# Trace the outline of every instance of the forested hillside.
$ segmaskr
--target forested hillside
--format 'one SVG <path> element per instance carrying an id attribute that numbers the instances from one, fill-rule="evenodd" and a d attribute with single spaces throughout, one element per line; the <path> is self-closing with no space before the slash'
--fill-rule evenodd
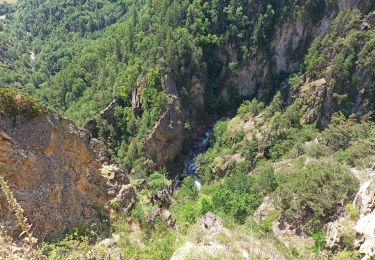
<path id="1" fill-rule="evenodd" d="M 374 196 L 374 171 L 375 53 L 375 2 L 371 0 L 231 0 L 227 1 L 181 0 L 96 0 L 92 1 L 20 0 L 15 4 L 0 3 L 0 85 L 4 88 L 0 96 L 17 113 L 11 114 L 5 105 L 0 104 L 0 113 L 16 119 L 24 114 L 23 100 L 36 104 L 43 103 L 85 128 L 90 138 L 98 138 L 107 145 L 114 159 L 130 177 L 132 185 L 136 187 L 138 202 L 125 212 L 121 212 L 124 196 L 110 202 L 111 219 L 98 229 L 79 223 L 62 237 L 47 240 L 40 251 L 52 259 L 75 258 L 83 255 L 89 259 L 103 259 L 113 253 L 121 259 L 201 259 L 206 258 L 233 259 L 308 259 L 359 259 L 363 257 L 374 257 L 375 231 L 373 202 Z M 111 245 L 99 242 L 105 238 L 111 239 Z"/>
<path id="2" fill-rule="evenodd" d="M 105 126 L 101 128 L 102 135 L 107 139 L 114 135 L 123 137 L 111 141 L 114 151 L 122 160 L 133 137 L 140 141 L 150 131 L 166 105 L 166 94 L 172 94 L 178 97 L 185 117 L 180 122 L 193 126 L 197 120 L 196 113 L 208 116 L 235 107 L 242 98 L 256 96 L 265 101 L 269 101 L 283 79 L 297 68 L 309 43 L 319 30 L 326 30 L 321 20 L 338 11 L 338 5 L 330 1 L 321 0 L 317 1 L 232 1 L 227 3 L 194 1 L 118 2 L 79 3 L 75 6 L 50 1 L 30 4 L 26 1 L 18 3 L 18 10 L 6 24 L 2 39 L 7 55 L 3 65 L 7 71 L 3 76 L 2 85 L 16 85 L 74 119 L 81 125 L 93 118 L 115 97 L 120 96 L 124 101 L 123 113 L 118 110 L 116 114 L 123 121 L 122 126 L 112 130 Z M 305 23 L 298 26 L 311 26 L 304 35 L 296 35 L 298 44 L 280 39 L 280 28 L 287 26 L 296 27 L 294 21 L 301 22 Z M 132 104 L 132 93 L 137 82 L 142 91 L 136 92 L 145 103 Z M 203 102 L 193 109 L 188 106 L 197 91 L 203 98 Z M 165 74 L 169 77 L 175 90 L 162 89 Z M 254 66 L 258 67 L 248 76 L 243 75 Z M 140 106 L 141 113 L 134 113 L 133 106 Z M 117 20 L 121 20 L 104 31 L 102 29 Z M 203 85 L 203 90 L 196 90 L 192 85 Z M 137 158 L 142 151 L 131 151 Z M 125 19 L 119 19 L 129 10 Z"/>
<path id="3" fill-rule="evenodd" d="M 48 84 L 53 76 L 68 65 L 72 58 L 78 54 L 84 46 L 86 41 L 99 37 L 103 29 L 123 18 L 127 10 L 127 4 L 123 1 L 47 1 L 22 1 L 17 2 L 17 11 L 11 4 L 1 3 L 2 13 L 4 17 L 1 28 L 1 46 L 3 53 L 1 59 L 3 72 L 0 81 L 1 85 L 15 85 L 26 90 L 31 93 L 35 93 L 44 84 Z"/>

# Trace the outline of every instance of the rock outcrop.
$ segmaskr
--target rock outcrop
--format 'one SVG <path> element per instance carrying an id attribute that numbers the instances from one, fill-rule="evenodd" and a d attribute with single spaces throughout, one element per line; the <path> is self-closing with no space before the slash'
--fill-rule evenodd
<path id="1" fill-rule="evenodd" d="M 326 235 L 326 244 L 325 249 L 332 252 L 338 252 L 342 250 L 346 247 L 350 246 L 354 246 L 350 244 L 347 244 L 351 242 L 350 239 L 355 237 L 355 229 L 354 231 L 355 221 L 348 214 L 343 212 L 343 214 L 336 220 L 327 224 L 326 227 L 327 232 Z"/>
<path id="2" fill-rule="evenodd" d="M 119 131 L 118 124 L 118 120 L 116 117 L 115 112 L 117 107 L 121 107 L 125 104 L 124 103 L 123 99 L 120 97 L 115 97 L 111 101 L 106 108 L 101 111 L 98 118 L 93 118 L 87 121 L 83 127 L 85 129 L 90 133 L 93 138 L 99 138 L 100 126 L 99 122 L 105 122 L 114 129 L 115 133 L 115 138 L 117 139 L 121 138 L 120 129 Z"/>
<path id="3" fill-rule="evenodd" d="M 115 126 L 117 122 L 116 119 L 115 114 L 115 110 L 117 106 L 122 106 L 123 104 L 123 102 L 121 98 L 117 97 L 115 98 L 114 98 L 108 106 L 100 112 L 100 115 L 102 119 L 107 121 L 109 125 Z"/>
<path id="4" fill-rule="evenodd" d="M 150 214 L 148 215 L 147 222 L 150 227 L 154 227 L 155 225 L 156 219 L 159 218 L 167 227 L 171 228 L 175 228 L 176 226 L 176 222 L 169 210 L 161 208 L 154 208 L 156 209 L 152 210 Z"/>
<path id="5" fill-rule="evenodd" d="M 201 218 L 188 234 L 189 240 L 176 250 L 171 258 L 172 260 L 187 259 L 259 259 L 285 259 L 284 257 L 270 241 L 266 239 L 256 238 L 251 234 L 239 229 L 229 230 L 224 227 L 221 219 L 217 216 L 211 213 L 208 213 Z"/>
<path id="6" fill-rule="evenodd" d="M 16 118 L 0 117 L 0 174 L 4 177 L 24 211 L 33 227 L 32 232 L 40 241 L 57 233 L 63 232 L 79 221 L 85 224 L 100 223 L 102 214 L 108 212 L 109 201 L 117 196 L 124 186 L 129 190 L 129 180 L 123 170 L 112 164 L 105 150 L 105 146 L 97 140 L 93 139 L 87 131 L 77 127 L 70 121 L 52 112 L 48 112 L 30 120 L 20 116 Z M 9 209 L 3 193 L 0 191 L 0 225 L 6 226 L 10 235 L 19 235 L 14 215 Z M 127 209 L 134 203 L 135 197 L 134 191 L 130 196 L 126 196 L 122 206 Z M 96 154 L 93 147 L 101 151 L 101 155 Z"/>
<path id="7" fill-rule="evenodd" d="M 331 116 L 334 111 L 333 99 L 332 95 L 334 86 L 331 84 L 324 78 L 312 81 L 306 77 L 302 77 L 303 82 L 299 87 L 294 98 L 296 103 L 298 103 L 302 106 L 306 107 L 306 110 L 301 120 L 305 123 L 311 123 L 318 122 L 319 127 L 325 127 L 329 124 Z"/>
<path id="8" fill-rule="evenodd" d="M 273 200 L 272 197 L 268 196 L 263 199 L 262 203 L 254 213 L 254 219 L 259 225 L 262 221 L 267 220 L 269 213 L 271 210 L 275 210 L 275 208 L 273 204 Z"/>
<path id="9" fill-rule="evenodd" d="M 152 158 L 154 162 L 161 166 L 165 166 L 168 162 L 174 159 L 177 154 L 181 151 L 184 140 L 185 129 L 184 122 L 184 117 L 183 113 L 179 109 L 179 103 L 178 98 L 174 97 L 170 97 L 170 103 L 164 113 L 156 124 L 147 138 L 145 142 L 144 148 L 146 153 Z"/>
<path id="10" fill-rule="evenodd" d="M 341 219 L 337 220 L 337 221 L 327 224 L 327 228 L 326 247 L 327 249 L 332 251 L 336 251 L 341 248 L 341 244 L 342 232 L 343 226 L 341 222 Z"/>
<path id="11" fill-rule="evenodd" d="M 268 57 L 263 57 L 262 54 L 251 57 L 246 66 L 233 75 L 230 81 L 230 85 L 234 86 L 240 96 L 248 97 L 256 95 L 263 96 L 269 94 L 264 92 L 258 87 L 263 83 L 272 75 L 277 75 L 281 73 L 290 73 L 294 71 L 306 52 L 310 44 L 316 37 L 325 35 L 328 31 L 332 21 L 336 14 L 340 11 L 350 10 L 354 8 L 365 10 L 369 6 L 369 1 L 340 0 L 334 8 L 327 8 L 319 21 L 316 21 L 311 17 L 302 16 L 297 18 L 289 18 L 279 25 L 270 43 L 270 53 L 273 53 L 272 58 Z M 224 88 L 223 93 L 229 91 Z M 228 46 L 226 49 L 230 49 Z"/>
<path id="12" fill-rule="evenodd" d="M 355 206 L 359 209 L 360 213 L 360 217 L 355 227 L 357 234 L 356 247 L 360 253 L 365 255 L 364 259 L 369 259 L 370 257 L 375 255 L 375 182 L 373 179 L 369 179 L 369 180 L 363 183 L 358 193 L 355 198 L 354 202 Z"/>
<path id="13" fill-rule="evenodd" d="M 220 231 L 224 230 L 223 223 L 222 225 L 222 220 L 217 216 L 210 212 L 208 212 L 198 221 L 198 225 L 199 225 L 204 228 L 213 231 Z"/>

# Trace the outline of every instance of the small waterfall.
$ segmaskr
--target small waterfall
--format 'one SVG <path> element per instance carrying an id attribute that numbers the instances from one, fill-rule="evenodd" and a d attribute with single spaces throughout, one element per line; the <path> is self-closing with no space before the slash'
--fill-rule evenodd
<path id="1" fill-rule="evenodd" d="M 192 151 L 190 158 L 187 162 L 185 166 L 184 172 L 187 176 L 191 176 L 194 180 L 194 182 L 197 188 L 200 189 L 202 185 L 200 178 L 196 175 L 197 166 L 196 163 L 196 159 L 198 155 L 207 151 L 209 147 L 210 143 L 210 140 L 213 134 L 213 129 L 209 128 L 204 134 L 201 141 L 200 142 Z"/>
<path id="2" fill-rule="evenodd" d="M 222 117 L 215 120 L 211 123 L 209 128 L 205 132 L 198 143 L 194 145 L 189 157 L 185 162 L 185 166 L 182 174 L 178 175 L 174 183 L 174 189 L 178 189 L 182 182 L 185 177 L 189 176 L 193 179 L 195 184 L 198 189 L 200 189 L 202 185 L 201 179 L 196 175 L 197 169 L 197 164 L 196 160 L 199 155 L 206 152 L 210 146 L 210 142 L 213 136 L 214 132 L 213 128 L 215 124 L 219 121 L 224 121 L 230 119 L 227 117 Z"/>
<path id="3" fill-rule="evenodd" d="M 31 51 L 30 54 L 30 58 L 33 62 L 35 59 L 35 53 Z"/>

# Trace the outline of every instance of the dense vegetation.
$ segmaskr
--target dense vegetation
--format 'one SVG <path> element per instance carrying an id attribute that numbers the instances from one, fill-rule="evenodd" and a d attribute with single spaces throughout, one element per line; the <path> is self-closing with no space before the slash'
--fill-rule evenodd
<path id="1" fill-rule="evenodd" d="M 36 116 L 44 110 L 45 110 L 39 102 L 32 98 L 26 95 L 18 93 L 16 91 L 5 88 L 0 88 L 0 114 L 8 116 L 15 117 L 20 115 L 24 115 L 29 118 L 32 118 Z"/>
<path id="2" fill-rule="evenodd" d="M 375 67 L 374 40 L 374 30 L 364 28 L 360 29 L 363 18 L 362 14 L 357 10 L 353 10 L 349 12 L 340 13 L 335 20 L 330 31 L 324 37 L 318 38 L 313 43 L 305 60 L 306 75 L 313 79 L 325 78 L 332 89 L 333 103 L 333 110 L 340 111 L 348 115 L 358 110 L 360 106 L 365 106 L 364 111 L 372 113 L 374 110 L 373 101 L 375 96 L 373 87 L 374 77 L 373 71 Z M 359 102 L 357 98 L 365 98 L 365 104 Z M 360 97 L 357 96 L 361 93 Z"/>
<path id="3" fill-rule="evenodd" d="M 33 117 L 42 109 L 38 102 L 11 89 L 22 90 L 63 113 L 81 125 L 94 118 L 98 123 L 99 137 L 107 143 L 119 163 L 134 177 L 147 179 L 147 188 L 137 190 L 139 201 L 129 215 L 117 214 L 102 231 L 79 225 L 62 237 L 44 244 L 41 250 L 52 259 L 77 258 L 82 255 L 104 258 L 109 255 L 104 248 L 91 246 L 96 242 L 112 234 L 118 234 L 118 248 L 126 258 L 159 259 L 169 258 L 177 247 L 197 230 L 195 224 L 205 213 L 212 212 L 224 220 L 226 228 L 234 227 L 277 241 L 272 234 L 272 222 L 280 219 L 286 222 L 290 228 L 314 239 L 313 252 L 318 252 L 324 248 L 326 224 L 336 219 L 338 212 L 345 212 L 354 220 L 360 214 L 351 203 L 360 183 L 350 170 L 372 167 L 375 156 L 374 126 L 371 115 L 374 111 L 375 32 L 373 28 L 361 28 L 365 15 L 357 9 L 339 13 L 327 34 L 314 40 L 303 61 L 304 50 L 289 55 L 300 55 L 301 62 L 294 75 L 274 72 L 275 62 L 271 44 L 279 26 L 288 21 L 303 17 L 316 26 L 327 12 L 334 9 L 338 1 L 328 0 L 291 1 L 261 0 L 246 1 L 156 0 L 37 1 L 20 0 L 17 7 L 0 3 L 0 14 L 6 14 L 6 19 L 0 22 L 0 84 L 9 87 L 0 89 L 0 112 L 15 116 L 26 113 Z M 197 174 L 203 182 L 202 190 L 197 188 L 193 178 L 186 177 L 166 205 L 159 205 L 154 198 L 160 191 L 169 192 L 174 182 L 168 178 L 180 169 L 158 167 L 144 152 L 144 141 L 166 108 L 171 106 L 187 118 L 184 127 L 192 132 L 199 122 L 236 107 L 238 113 L 231 119 L 220 120 L 215 124 L 213 137 L 208 151 L 198 156 Z M 263 60 L 269 71 L 263 82 L 258 84 L 256 95 L 243 102 L 231 78 L 254 60 Z M 192 106 L 193 86 L 197 80 L 204 86 L 204 111 L 195 111 Z M 166 224 L 160 215 L 150 224 L 149 216 L 158 208 L 169 210 L 178 227 L 178 232 Z M 115 123 L 104 119 L 98 114 L 115 96 L 121 100 L 114 110 Z M 265 220 L 255 222 L 253 215 L 266 197 L 274 203 Z M 353 234 L 345 234 L 344 249 L 350 259 L 358 256 L 353 251 Z M 286 253 L 300 259 L 306 256 L 292 246 Z M 176 89 L 166 87 L 166 78 L 172 78 Z M 318 86 L 309 84 L 320 80 L 325 83 Z M 223 88 L 229 97 L 223 99 Z"/>
<path id="4" fill-rule="evenodd" d="M 17 11 L 5 20 L 0 39 L 0 46 L 5 51 L 1 61 L 0 85 L 16 85 L 23 90 L 37 97 L 43 102 L 61 111 L 81 125 L 93 118 L 116 96 L 121 96 L 124 101 L 124 107 L 118 109 L 116 115 L 120 121 L 121 127 L 107 125 L 105 121 L 98 118 L 102 138 L 107 140 L 114 152 L 124 165 L 131 165 L 143 155 L 140 146 L 145 136 L 163 111 L 166 101 L 162 79 L 167 74 L 175 81 L 181 101 L 182 110 L 190 110 L 189 101 L 193 79 L 196 78 L 205 85 L 205 109 L 206 113 L 222 112 L 229 106 L 235 105 L 239 97 L 234 88 L 230 88 L 231 76 L 253 59 L 269 60 L 269 67 L 273 67 L 272 53 L 270 43 L 279 25 L 291 18 L 308 17 L 316 24 L 327 10 L 334 8 L 334 2 L 326 0 L 298 1 L 229 1 L 228 3 L 184 0 L 174 1 L 161 0 L 155 1 L 84 1 L 72 3 L 68 1 L 41 1 L 33 2 L 21 0 L 18 4 Z M 258 91 L 265 100 L 269 100 L 274 90 L 278 75 L 270 75 Z M 141 92 L 141 100 L 147 100 L 136 114 L 132 108 L 132 93 L 137 82 L 141 85 L 145 85 Z M 222 105 L 221 92 L 224 87 L 229 89 L 230 100 L 226 105 Z M 193 127 L 198 118 L 192 118 L 190 123 Z M 210 114 L 200 113 L 203 118 Z"/>
<path id="5" fill-rule="evenodd" d="M 43 83 L 48 85 L 52 77 L 62 69 L 66 67 L 85 45 L 90 40 L 100 36 L 103 29 L 121 19 L 124 15 L 127 9 L 126 3 L 122 1 L 79 1 L 74 2 L 68 1 L 32 1 L 22 0 L 17 2 L 17 10 L 9 4 L 0 5 L 7 18 L 1 21 L 0 32 L 0 46 L 3 52 L 0 61 L 2 72 L 0 76 L 0 81 L 3 86 L 15 85 L 32 94 L 36 93 Z"/>

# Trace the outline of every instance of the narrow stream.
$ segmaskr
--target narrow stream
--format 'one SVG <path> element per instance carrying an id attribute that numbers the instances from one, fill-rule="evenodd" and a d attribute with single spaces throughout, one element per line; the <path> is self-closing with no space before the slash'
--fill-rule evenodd
<path id="1" fill-rule="evenodd" d="M 185 164 L 184 173 L 183 171 L 183 176 L 191 176 L 194 180 L 194 182 L 197 188 L 200 189 L 202 185 L 201 180 L 196 174 L 197 167 L 196 162 L 197 156 L 207 151 L 210 145 L 210 141 L 212 137 L 213 133 L 213 128 L 211 127 L 206 130 L 201 140 L 193 149 L 189 158 Z"/>
<path id="2" fill-rule="evenodd" d="M 178 189 L 182 183 L 183 179 L 189 176 L 193 179 L 196 186 L 199 190 L 202 186 L 202 182 L 197 173 L 197 157 L 201 154 L 206 152 L 210 147 L 210 142 L 213 136 L 214 132 L 213 128 L 217 122 L 227 120 L 230 118 L 225 116 L 212 121 L 212 122 L 201 137 L 199 141 L 195 143 L 192 149 L 188 158 L 185 162 L 183 172 L 176 177 L 173 188 Z"/>

